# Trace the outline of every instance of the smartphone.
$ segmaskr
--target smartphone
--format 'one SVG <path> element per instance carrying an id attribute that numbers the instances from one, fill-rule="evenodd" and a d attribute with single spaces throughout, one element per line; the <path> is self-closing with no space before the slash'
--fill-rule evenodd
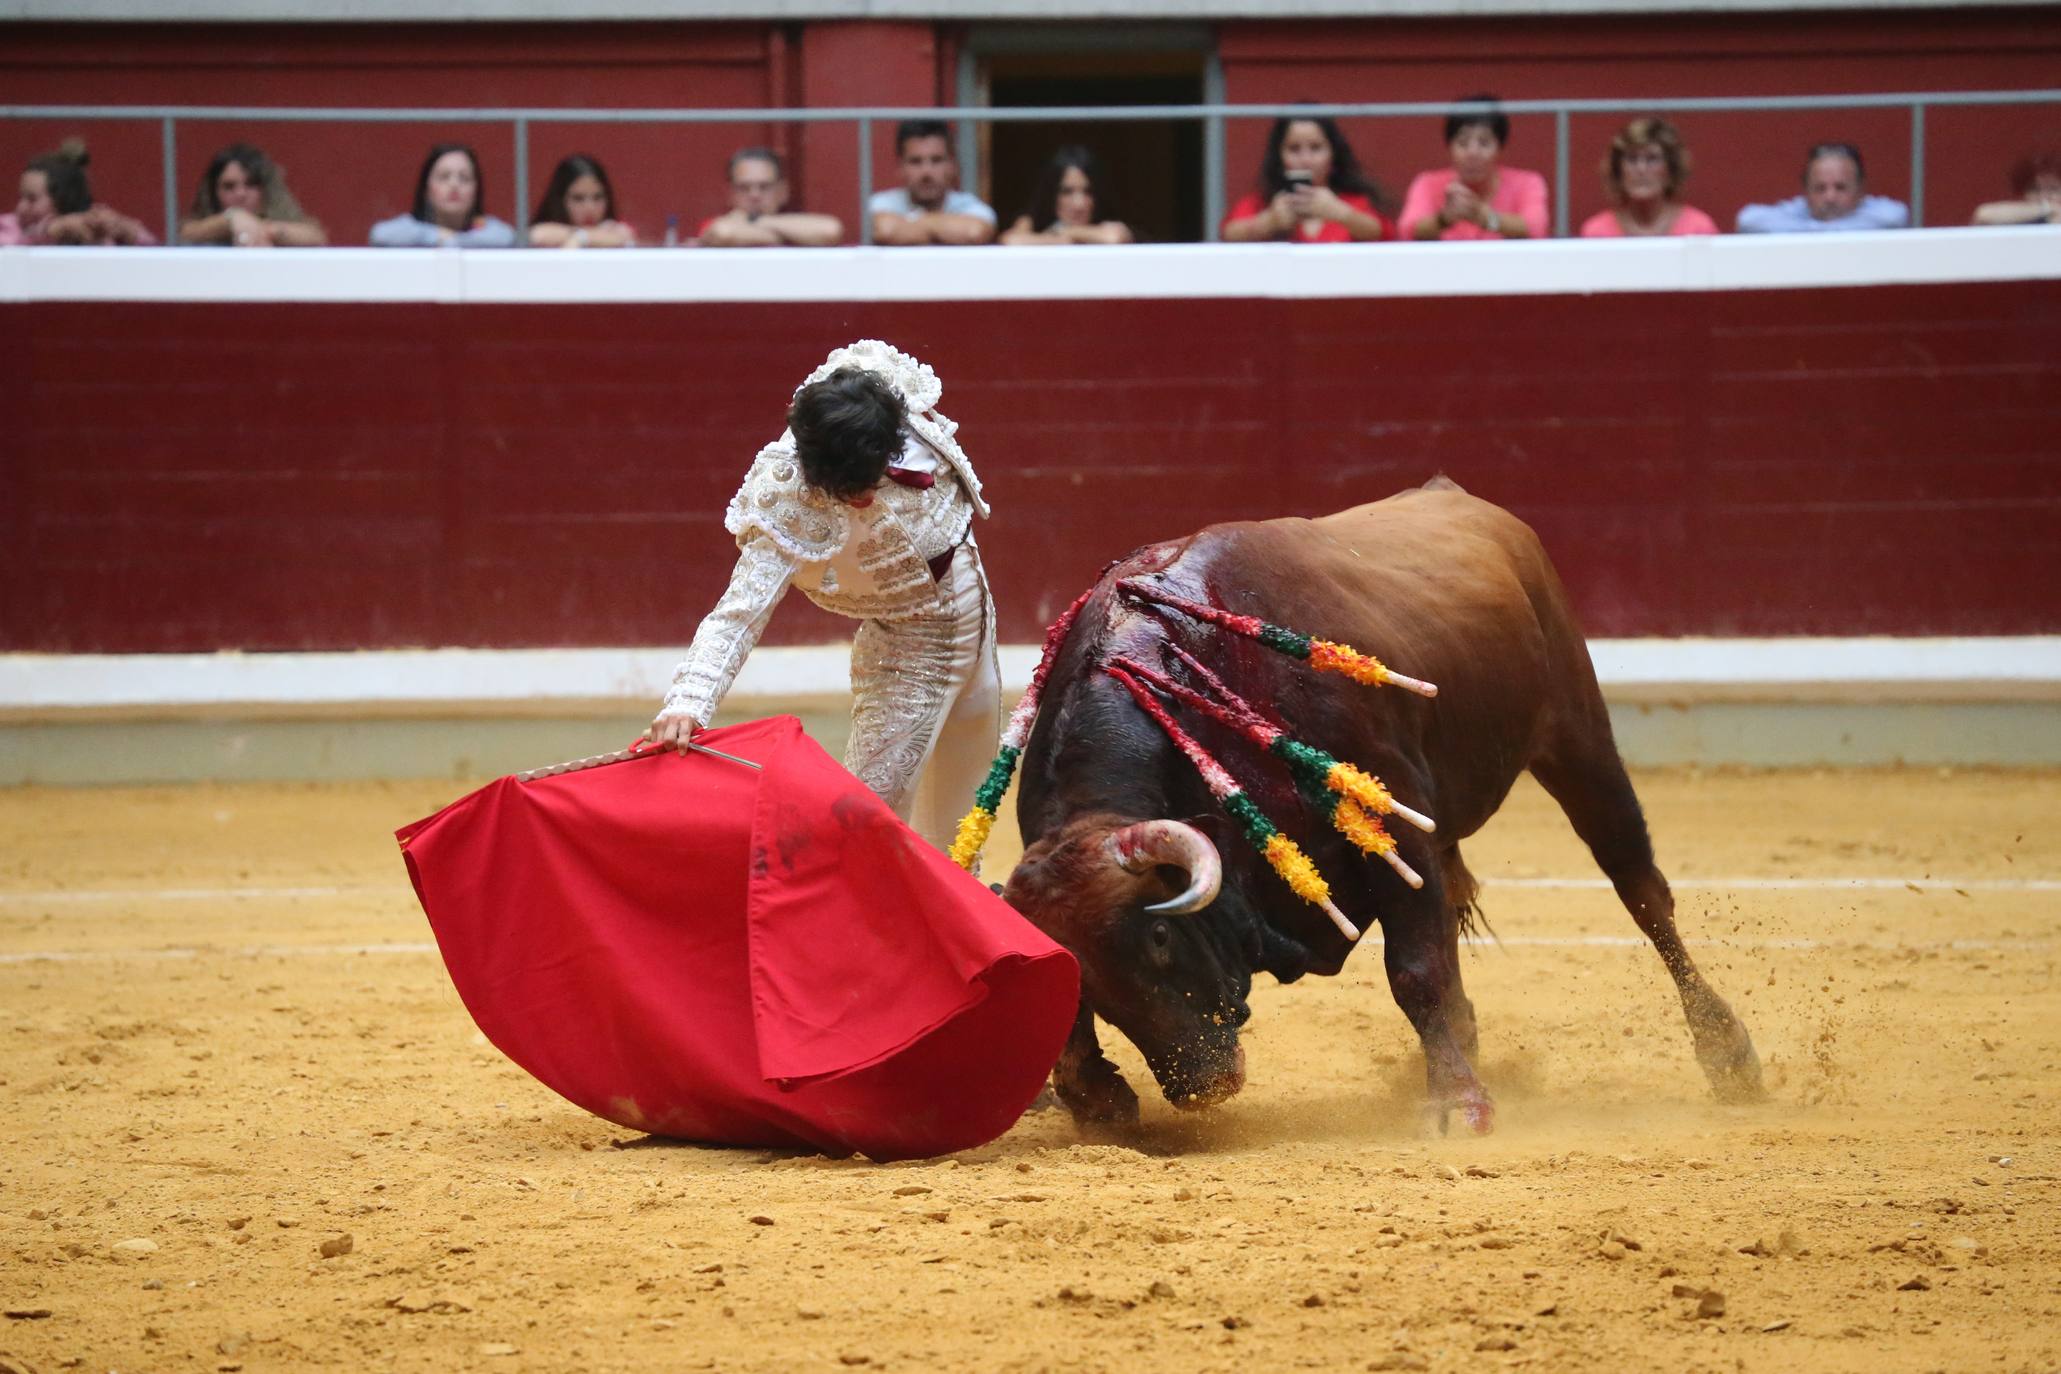
<path id="1" fill-rule="evenodd" d="M 1309 189 L 1313 184 L 1313 175 L 1308 169 L 1288 169 L 1283 172 L 1283 180 L 1288 190 L 1292 191 Z"/>

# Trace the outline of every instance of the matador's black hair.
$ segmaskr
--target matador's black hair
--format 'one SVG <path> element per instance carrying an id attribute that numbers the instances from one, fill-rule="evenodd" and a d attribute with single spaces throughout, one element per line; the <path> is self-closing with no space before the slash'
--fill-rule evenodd
<path id="1" fill-rule="evenodd" d="M 870 489 L 880 481 L 893 458 L 901 451 L 906 414 L 899 395 L 874 373 L 848 366 L 799 390 L 787 418 L 805 480 L 832 496 L 842 499 Z"/>

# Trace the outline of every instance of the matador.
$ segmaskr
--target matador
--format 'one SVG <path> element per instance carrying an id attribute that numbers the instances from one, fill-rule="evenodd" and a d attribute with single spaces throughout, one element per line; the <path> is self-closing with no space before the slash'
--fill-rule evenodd
<path id="1" fill-rule="evenodd" d="M 725 514 L 740 553 L 726 591 L 700 624 L 647 738 L 678 748 L 708 723 L 789 586 L 798 586 L 819 607 L 860 621 L 851 655 L 852 715 L 844 765 L 929 841 L 943 848 L 994 754 L 999 730 L 1000 685 L 992 598 L 971 526 L 990 514 L 978 479 L 956 438 L 957 425 L 936 410 L 943 386 L 930 367 L 878 340 L 862 340 L 832 352 L 796 391 L 786 433 L 760 451 Z"/>

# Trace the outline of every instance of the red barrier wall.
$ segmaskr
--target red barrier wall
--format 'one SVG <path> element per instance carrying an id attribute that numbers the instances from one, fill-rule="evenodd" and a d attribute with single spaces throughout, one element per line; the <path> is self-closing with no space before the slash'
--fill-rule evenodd
<path id="1" fill-rule="evenodd" d="M 2061 633 L 2061 452 L 2053 440 L 2061 374 L 2061 281 L 1831 290 L 1438 299 L 516 306 L 39 303 L 0 306 L 0 396 L 13 438 L 0 458 L 0 649 L 66 652 L 682 643 L 719 592 L 732 554 L 719 515 L 755 449 L 778 433 L 788 391 L 835 340 L 885 336 L 934 364 L 999 513 L 982 531 L 1009 641 L 1027 642 L 1113 555 L 1216 519 L 1324 511 L 1387 494 L 1442 470 L 1538 528 L 1595 635 Z M 827 640 L 848 629 L 793 599 L 773 625 L 777 642 Z"/>

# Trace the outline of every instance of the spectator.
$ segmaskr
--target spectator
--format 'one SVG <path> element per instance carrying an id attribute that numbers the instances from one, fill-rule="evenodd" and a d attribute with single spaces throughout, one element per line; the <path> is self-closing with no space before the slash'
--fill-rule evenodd
<path id="1" fill-rule="evenodd" d="M 0 216 L 0 246 L 48 244 L 101 246 L 154 245 L 158 241 L 140 222 L 93 201 L 85 170 L 89 157 L 83 140 L 67 139 L 59 150 L 30 160 L 22 174 L 15 213 Z"/>
<path id="2" fill-rule="evenodd" d="M 1997 226 L 2043 224 L 2061 224 L 2061 153 L 2049 152 L 2022 159 L 2013 169 L 2011 183 L 2016 199 L 1987 203 L 1977 209 L 1971 222 L 1977 225 Z"/>
<path id="3" fill-rule="evenodd" d="M 385 247 L 432 247 L 446 245 L 472 247 L 514 247 L 517 233 L 509 223 L 482 212 L 484 193 L 476 155 L 468 145 L 446 143 L 433 145 L 420 170 L 411 211 L 377 223 L 371 230 L 370 243 Z"/>
<path id="4" fill-rule="evenodd" d="M 1899 229 L 1909 226 L 1909 210 L 1902 202 L 1886 197 L 1865 195 L 1865 171 L 1860 150 L 1849 143 L 1819 143 L 1810 150 L 1803 173 L 1804 194 L 1773 204 L 1752 204 L 1740 209 L 1735 226 L 1740 233 L 1818 232 Z"/>
<path id="5" fill-rule="evenodd" d="M 1497 108 L 1453 112 L 1445 120 L 1444 131 L 1452 167 L 1418 174 L 1410 184 L 1401 217 L 1402 234 L 1413 239 L 1454 241 L 1493 238 L 1542 238 L 1549 233 L 1547 182 L 1539 173 L 1502 166 L 1500 160 L 1510 134 L 1508 117 Z M 1495 95 L 1480 94 L 1464 98 L 1467 104 L 1493 106 Z"/>
<path id="6" fill-rule="evenodd" d="M 590 247 L 632 247 L 637 244 L 633 228 L 617 219 L 611 183 L 603 166 L 591 156 L 576 153 L 563 158 L 557 165 L 532 218 L 526 239 L 530 246 L 575 249 Z"/>
<path id="7" fill-rule="evenodd" d="M 797 246 L 831 246 L 843 240 L 844 227 L 837 217 L 788 209 L 789 190 L 781 157 L 766 147 L 749 147 L 732 154 L 727 170 L 732 208 L 704 222 L 697 237 L 705 247 Z"/>
<path id="8" fill-rule="evenodd" d="M 876 192 L 867 202 L 874 242 L 886 245 L 948 244 L 969 245 L 992 242 L 997 220 L 993 209 L 971 193 L 955 188 L 958 170 L 947 125 L 940 121 L 917 119 L 903 122 L 897 129 L 896 146 L 903 187 Z"/>
<path id="9" fill-rule="evenodd" d="M 258 248 L 281 246 L 323 246 L 327 241 L 322 225 L 305 214 L 287 187 L 282 169 L 252 144 L 234 143 L 218 151 L 205 169 L 187 216 L 179 228 L 179 242 L 190 245 L 223 245 Z"/>
<path id="10" fill-rule="evenodd" d="M 1029 208 L 1000 236 L 1003 243 L 1016 246 L 1046 243 L 1128 244 L 1134 241 L 1131 231 L 1116 216 L 1097 157 L 1084 146 L 1060 147 L 1047 164 L 1032 195 Z"/>
<path id="11" fill-rule="evenodd" d="M 1630 121 L 1613 139 L 1602 169 L 1606 189 L 1615 206 L 1590 217 L 1580 228 L 1580 237 L 1661 236 L 1712 235 L 1721 231 L 1705 212 L 1679 201 L 1680 189 L 1689 172 L 1690 158 L 1677 130 L 1665 119 L 1641 118 Z"/>
<path id="12" fill-rule="evenodd" d="M 1247 194 L 1232 206 L 1219 231 L 1224 239 L 1235 242 L 1277 240 L 1305 243 L 1393 240 L 1395 228 L 1375 207 L 1376 189 L 1362 172 L 1352 148 L 1337 125 L 1326 117 L 1277 118 L 1271 130 L 1259 177 L 1261 191 Z"/>

